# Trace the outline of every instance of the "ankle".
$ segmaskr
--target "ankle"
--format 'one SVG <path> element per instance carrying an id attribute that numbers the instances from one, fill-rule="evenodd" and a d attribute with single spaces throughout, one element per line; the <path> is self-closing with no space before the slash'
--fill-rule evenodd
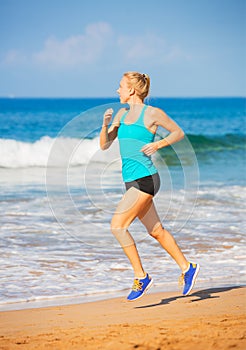
<path id="1" fill-rule="evenodd" d="M 182 267 L 182 272 L 183 274 L 187 272 L 188 271 L 190 267 L 190 263 L 188 261 L 187 264 L 183 266 Z"/>
<path id="2" fill-rule="evenodd" d="M 135 278 L 137 279 L 141 279 L 145 278 L 147 274 L 144 272 L 138 272 L 140 273 L 135 273 Z"/>

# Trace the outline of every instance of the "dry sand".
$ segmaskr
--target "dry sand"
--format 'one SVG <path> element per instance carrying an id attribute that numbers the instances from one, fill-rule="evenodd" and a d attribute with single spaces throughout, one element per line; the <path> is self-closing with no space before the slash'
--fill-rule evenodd
<path id="1" fill-rule="evenodd" d="M 33 349 L 80 350 L 126 350 L 130 349 L 147 350 L 163 349 L 168 350 L 203 350 L 246 349 L 246 288 L 235 286 L 197 290 L 187 297 L 183 297 L 176 293 L 155 293 L 146 295 L 136 302 L 126 302 L 123 298 L 119 298 L 82 304 L 31 309 L 15 311 L 5 311 L 0 313 L 0 349 L 21 349 L 29 350 Z"/>

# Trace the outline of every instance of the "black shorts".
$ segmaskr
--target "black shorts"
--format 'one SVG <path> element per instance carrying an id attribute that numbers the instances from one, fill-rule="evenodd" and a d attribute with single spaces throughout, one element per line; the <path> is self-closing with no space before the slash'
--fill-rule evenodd
<path id="1" fill-rule="evenodd" d="M 129 188 L 134 187 L 141 191 L 149 194 L 153 196 L 157 193 L 160 187 L 160 178 L 158 173 L 155 173 L 155 174 L 137 179 L 133 181 L 129 182 L 125 182 L 125 186 L 127 191 Z"/>

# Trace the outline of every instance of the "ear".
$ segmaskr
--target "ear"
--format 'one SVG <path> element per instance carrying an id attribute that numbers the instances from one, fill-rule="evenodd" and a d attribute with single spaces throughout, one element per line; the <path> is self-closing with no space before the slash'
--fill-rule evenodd
<path id="1" fill-rule="evenodd" d="M 129 94 L 132 95 L 136 94 L 135 93 L 135 89 L 134 88 L 130 88 L 129 90 Z"/>

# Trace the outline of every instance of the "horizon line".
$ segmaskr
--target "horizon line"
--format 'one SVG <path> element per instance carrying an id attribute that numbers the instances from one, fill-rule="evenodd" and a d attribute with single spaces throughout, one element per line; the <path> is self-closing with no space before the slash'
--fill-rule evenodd
<path id="1" fill-rule="evenodd" d="M 9 95 L 7 96 L 0 96 L 0 99 L 115 99 L 119 100 L 119 97 L 109 96 L 69 96 L 21 96 Z M 187 99 L 212 98 L 246 98 L 246 94 L 245 96 L 241 95 L 222 95 L 212 96 L 208 95 L 202 96 L 203 95 L 199 96 L 150 96 L 145 98 L 145 100 L 152 99 Z"/>

